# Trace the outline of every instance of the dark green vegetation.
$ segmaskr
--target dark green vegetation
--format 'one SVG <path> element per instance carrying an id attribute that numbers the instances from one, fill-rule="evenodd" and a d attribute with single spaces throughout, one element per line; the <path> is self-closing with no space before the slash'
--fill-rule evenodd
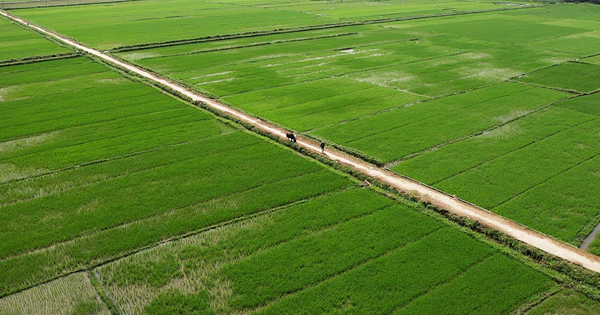
<path id="1" fill-rule="evenodd" d="M 541 69 L 520 77 L 518 81 L 549 87 L 582 93 L 589 93 L 600 89 L 600 65 L 595 65 L 576 62 L 569 62 L 555 66 Z"/>

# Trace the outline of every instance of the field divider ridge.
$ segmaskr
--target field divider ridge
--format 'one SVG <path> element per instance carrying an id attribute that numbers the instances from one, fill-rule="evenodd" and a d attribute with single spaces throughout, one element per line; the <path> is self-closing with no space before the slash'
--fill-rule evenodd
<path id="1" fill-rule="evenodd" d="M 449 179 L 469 171 L 491 162 L 499 159 L 510 154 L 526 148 L 546 139 L 550 138 L 567 130 L 571 129 L 580 125 L 595 120 L 593 119 L 584 121 L 576 125 L 562 129 L 552 133 L 533 141 L 529 142 L 526 144 L 490 159 L 486 160 L 461 171 L 443 178 L 431 183 L 431 185 L 435 185 L 441 182 Z"/>
<path id="2" fill-rule="evenodd" d="M 135 249 L 117 255 L 111 256 L 106 259 L 78 266 L 74 270 L 69 270 L 33 284 L 27 285 L 3 295 L 0 291 L 0 298 L 13 295 L 71 275 L 76 273 L 89 271 L 117 261 L 157 247 L 164 244 L 167 244 L 225 227 L 244 222 L 257 218 L 282 211 L 288 208 L 322 198 L 353 189 L 357 187 L 349 187 L 344 189 L 340 189 L 323 193 L 318 195 L 308 197 L 285 204 L 269 208 L 210 225 L 178 235 L 169 237 Z M 14 258 L 55 248 L 57 244 L 11 257 Z M 60 244 L 74 243 L 77 239 L 73 239 Z M 131 222 L 124 225 L 135 224 L 135 222 Z M 120 228 L 121 226 L 110 228 L 113 229 Z M 375 210 L 380 211 L 386 207 Z M 136 221 L 138 222 L 146 220 L 146 219 Z M 86 238 L 84 237 L 77 238 L 79 239 Z M 159 215 L 152 217 L 159 217 Z"/>
<path id="3" fill-rule="evenodd" d="M 94 288 L 97 295 L 105 306 L 109 309 L 110 313 L 114 315 L 122 315 L 123 313 L 116 302 L 115 302 L 113 297 L 109 293 L 104 285 L 101 277 L 96 270 L 91 271 L 85 271 L 86 278 Z M 91 272 L 94 275 L 90 275 Z"/>
<path id="4" fill-rule="evenodd" d="M 415 180 L 386 170 L 335 150 L 328 150 L 324 157 L 335 162 L 348 167 L 356 172 L 378 180 L 395 188 L 404 194 L 408 192 L 423 201 L 429 203 L 438 208 L 446 210 L 456 215 L 476 221 L 486 226 L 504 233 L 524 243 L 583 267 L 596 272 L 600 272 L 600 257 L 587 252 L 510 220 L 499 215 Z M 95 56 L 112 65 L 147 79 L 180 96 L 191 100 L 198 105 L 202 104 L 231 118 L 250 125 L 260 131 L 285 141 L 287 130 L 266 122 L 260 119 L 242 113 L 215 100 L 211 99 L 164 78 L 134 66 L 109 55 L 82 45 L 74 41 L 23 20 L 4 11 L 0 11 L 0 15 L 27 26 L 47 35 L 51 36 L 64 43 Z M 322 154 L 318 143 L 302 137 L 298 137 L 297 146 L 313 154 Z"/>
<path id="5" fill-rule="evenodd" d="M 125 159 L 157 151 L 188 144 L 221 136 L 221 134 L 209 137 L 195 139 L 188 141 L 159 146 L 139 151 L 132 152 L 120 155 L 90 161 L 74 165 L 64 167 L 39 173 L 2 182 L 0 182 L 0 186 L 41 177 L 55 174 L 71 170 L 98 164 L 106 163 L 118 160 Z M 72 145 L 61 148 L 68 148 L 76 145 Z M 7 204 L 0 204 L 1 208 Z M 111 177 L 106 179 L 117 178 L 115 177 Z M 1 158 L 0 162 L 3 161 Z"/>
<path id="6" fill-rule="evenodd" d="M 385 164 L 388 169 L 396 166 L 403 162 L 420 156 L 429 152 L 437 150 L 443 147 L 474 138 L 485 134 L 535 114 L 551 107 L 558 103 L 572 98 L 568 98 L 566 99 L 560 99 L 556 101 L 538 108 L 528 111 L 524 114 L 513 118 L 504 122 L 500 123 L 481 131 L 461 137 L 453 139 L 447 141 L 405 156 L 399 159 Z M 430 185 L 434 185 L 442 181 L 469 170 L 499 157 L 494 158 L 478 164 L 470 168 L 437 181 Z M 524 146 L 501 155 L 503 156 L 509 153 L 530 145 L 572 127 L 569 127 L 539 139 Z M 594 120 L 594 118 L 575 125 L 578 126 L 584 123 L 589 122 Z"/>
<path id="7" fill-rule="evenodd" d="M 74 52 L 70 53 L 63 53 L 48 55 L 37 56 L 22 58 L 15 59 L 11 59 L 0 61 L 0 67 L 20 65 L 38 62 L 45 61 L 64 59 L 75 58 L 81 55 L 77 53 Z"/>
<path id="8" fill-rule="evenodd" d="M 432 286 L 426 290 L 406 301 L 402 304 L 397 306 L 385 315 L 392 315 L 398 310 L 404 308 L 415 301 L 424 296 L 425 296 L 433 291 L 446 284 L 450 283 L 456 279 L 463 275 L 475 266 L 480 264 L 491 257 L 497 253 L 492 251 L 491 252 L 471 264 L 464 269 L 442 281 Z"/>
<path id="9" fill-rule="evenodd" d="M 335 272 L 311 283 L 308 283 L 302 287 L 285 293 L 280 296 L 270 300 L 254 309 L 253 312 L 258 312 L 269 307 L 270 307 L 280 301 L 302 293 L 303 292 L 335 280 L 350 272 L 363 268 L 365 266 L 378 261 L 397 252 L 402 250 L 411 245 L 419 242 L 426 238 L 447 228 L 442 226 L 434 229 L 428 233 L 424 234 L 419 238 L 400 245 L 396 246 L 376 255 L 364 259 L 351 266 Z"/>
<path id="10" fill-rule="evenodd" d="M 300 32 L 345 27 L 352 26 L 378 24 L 402 21 L 426 19 L 432 18 L 484 13 L 500 11 L 516 10 L 539 7 L 541 5 L 531 5 L 524 7 L 506 7 L 502 8 L 462 11 L 446 12 L 412 16 L 394 17 L 356 21 L 338 22 L 323 24 L 275 29 L 270 30 L 252 31 L 243 33 L 231 34 L 219 34 L 202 37 L 150 43 L 116 47 L 109 50 L 114 53 L 147 49 L 162 47 L 182 45 L 197 43 L 243 38 L 254 37 L 269 35 L 293 33 Z"/>

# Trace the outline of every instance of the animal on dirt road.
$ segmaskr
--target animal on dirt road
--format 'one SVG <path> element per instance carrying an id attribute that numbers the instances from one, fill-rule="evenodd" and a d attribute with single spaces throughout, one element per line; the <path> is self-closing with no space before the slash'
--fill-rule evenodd
<path id="1" fill-rule="evenodd" d="M 294 133 L 289 132 L 287 133 L 286 134 L 286 138 L 291 141 L 293 142 L 297 142 L 296 137 Z"/>

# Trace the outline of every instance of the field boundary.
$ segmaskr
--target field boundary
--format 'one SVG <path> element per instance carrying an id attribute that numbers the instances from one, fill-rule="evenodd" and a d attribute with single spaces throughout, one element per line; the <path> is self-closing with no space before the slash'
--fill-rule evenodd
<path id="1" fill-rule="evenodd" d="M 572 165 L 565 169 L 530 187 L 522 191 L 517 194 L 510 197 L 494 206 L 494 208 L 495 208 L 506 203 L 511 201 L 519 197 L 529 191 L 561 175 L 594 159 L 600 156 L 600 152 L 591 157 L 581 161 L 579 163 Z"/>
<path id="2" fill-rule="evenodd" d="M 113 298 L 106 289 L 104 285 L 101 277 L 96 270 L 90 271 L 86 270 L 84 273 L 87 279 L 93 287 L 97 295 L 103 303 L 113 315 L 119 315 L 123 314 L 123 313 L 116 303 Z M 93 273 L 92 277 L 89 273 Z"/>
<path id="3" fill-rule="evenodd" d="M 497 252 L 492 251 L 485 255 L 480 259 L 474 262 L 462 270 L 442 281 L 430 287 L 426 290 L 414 296 L 410 299 L 406 301 L 401 305 L 397 305 L 393 310 L 385 315 L 393 315 L 396 311 L 409 305 L 415 301 L 437 289 L 442 286 L 452 282 L 469 271 L 469 270 L 478 265 L 481 264 L 495 255 L 501 254 Z"/>
<path id="4" fill-rule="evenodd" d="M 50 277 L 34 284 L 24 286 L 11 292 L 5 293 L 0 292 L 0 298 L 2 298 L 19 293 L 76 273 L 83 272 L 95 269 L 114 262 L 154 248 L 158 246 L 194 236 L 231 225 L 274 213 L 278 212 L 293 206 L 299 205 L 328 196 L 358 188 L 352 186 L 345 188 L 327 192 L 305 198 L 282 205 L 269 208 L 242 216 L 234 218 L 191 231 L 175 236 L 169 237 L 145 246 L 134 249 L 98 262 L 80 266 L 75 269 Z M 377 210 L 385 208 L 383 207 Z"/>
<path id="5" fill-rule="evenodd" d="M 432 18 L 484 13 L 531 8 L 539 7 L 535 5 L 531 5 L 526 7 L 514 7 L 478 10 L 466 11 L 458 11 L 446 13 L 436 13 L 423 15 L 375 19 L 358 21 L 331 23 L 288 28 L 284 28 L 272 30 L 255 31 L 233 34 L 212 35 L 203 37 L 142 44 L 116 47 L 110 50 L 111 53 L 142 50 L 161 47 L 183 45 L 194 43 L 208 42 L 215 41 L 271 35 L 293 33 L 306 31 L 328 29 L 341 27 L 376 24 L 403 21 L 425 19 Z"/>
<path id="6" fill-rule="evenodd" d="M 456 173 L 443 178 L 431 184 L 431 185 L 435 185 L 441 182 L 452 178 L 468 171 L 472 170 L 489 162 L 491 162 L 512 153 L 528 147 L 540 141 L 542 141 L 563 132 L 583 124 L 595 120 L 591 119 L 578 124 L 562 129 L 547 135 L 536 140 L 528 143 L 512 150 L 495 157 L 482 162 Z"/>
<path id="7" fill-rule="evenodd" d="M 38 62 L 56 60 L 73 58 L 82 56 L 81 54 L 75 53 L 61 53 L 63 54 L 58 54 L 39 56 L 28 57 L 19 59 L 11 59 L 3 61 L 0 61 L 0 67 L 19 65 L 34 63 Z"/>
<path id="8" fill-rule="evenodd" d="M 22 1 L 0 2 L 0 9 L 5 10 L 21 9 L 36 8 L 41 8 L 63 6 L 71 6 L 82 5 L 97 4 L 108 3 L 121 2 L 142 1 L 140 0 L 31 0 L 27 1 Z"/>
<path id="9" fill-rule="evenodd" d="M 378 167 L 335 150 L 328 150 L 325 156 L 330 160 L 348 167 L 356 172 L 378 180 L 395 188 L 404 194 L 410 194 L 423 201 L 461 217 L 473 220 L 541 250 L 596 272 L 600 272 L 600 257 L 597 256 L 507 219 L 490 211 L 481 208 L 431 187 Z M 181 97 L 192 100 L 198 105 L 202 104 L 231 118 L 253 126 L 259 131 L 280 139 L 286 139 L 286 130 L 267 123 L 259 119 L 249 116 L 186 88 L 180 85 L 96 50 L 86 47 L 71 40 L 4 12 L 0 10 L 0 14 L 16 22 L 26 25 L 55 38 L 69 45 L 95 56 L 116 67 L 147 79 Z M 297 145 L 301 148 L 311 153 L 322 154 L 317 142 L 299 137 Z"/>
<path id="10" fill-rule="evenodd" d="M 419 238 L 389 249 L 384 252 L 369 258 L 366 258 L 347 268 L 340 270 L 314 282 L 306 284 L 302 287 L 292 291 L 287 292 L 276 298 L 268 301 L 262 305 L 258 305 L 255 310 L 265 309 L 284 299 L 300 294 L 303 292 L 335 280 L 352 271 L 363 267 L 371 263 L 376 262 L 401 250 L 411 245 L 419 242 L 426 238 L 447 228 L 448 227 L 441 226 L 423 235 Z"/>

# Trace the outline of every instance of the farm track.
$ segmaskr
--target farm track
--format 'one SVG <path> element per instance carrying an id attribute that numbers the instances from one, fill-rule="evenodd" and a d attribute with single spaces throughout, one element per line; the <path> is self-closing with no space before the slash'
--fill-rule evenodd
<path id="1" fill-rule="evenodd" d="M 541 250 L 596 272 L 600 272 L 600 257 L 594 255 L 535 231 L 494 213 L 453 197 L 433 188 L 377 167 L 338 151 L 331 150 L 324 156 L 331 160 L 351 168 L 358 172 L 381 181 L 392 186 L 405 193 L 410 192 L 416 195 L 422 200 L 428 202 L 437 207 L 462 217 L 477 221 L 484 225 L 502 232 L 514 238 Z M 286 139 L 286 130 L 240 112 L 211 99 L 190 90 L 180 85 L 93 49 L 84 46 L 64 37 L 9 14 L 4 11 L 0 11 L 0 15 L 4 16 L 15 22 L 32 28 L 38 32 L 48 35 L 70 46 L 88 53 L 114 66 L 138 75 L 196 102 L 201 103 L 232 118 L 237 119 L 277 138 Z M 299 137 L 297 145 L 311 152 L 320 154 L 320 149 L 317 142 Z"/>

